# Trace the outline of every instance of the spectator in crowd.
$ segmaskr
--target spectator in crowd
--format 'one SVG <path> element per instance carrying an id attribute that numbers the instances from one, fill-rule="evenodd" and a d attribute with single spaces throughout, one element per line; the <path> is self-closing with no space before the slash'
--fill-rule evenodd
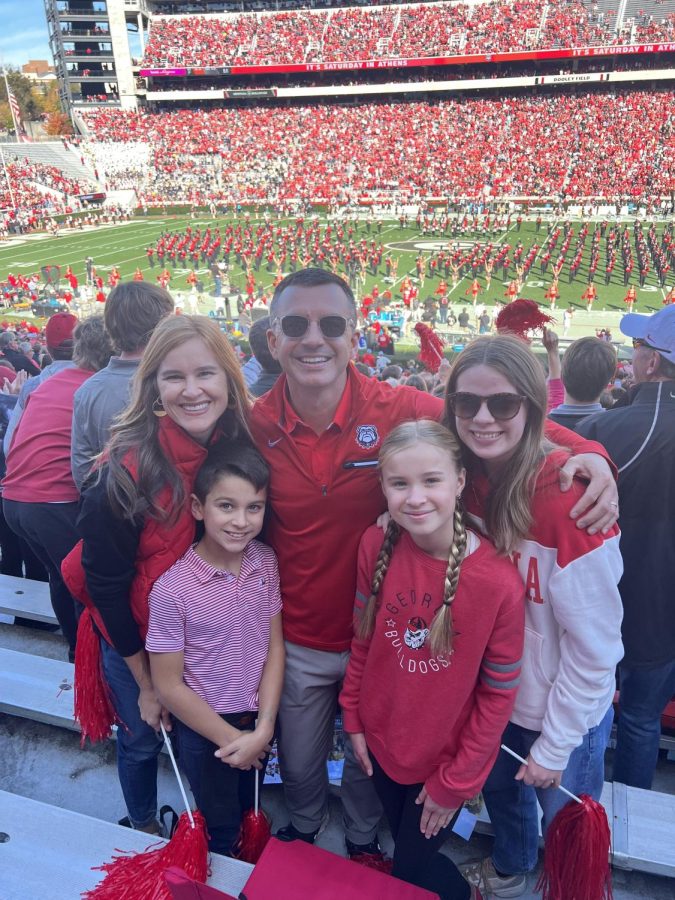
<path id="1" fill-rule="evenodd" d="M 29 376 L 40 375 L 40 368 L 32 359 L 20 351 L 17 339 L 16 333 L 12 331 L 5 331 L 0 336 L 0 353 L 2 358 L 11 364 L 15 371 L 25 371 Z"/>
<path id="2" fill-rule="evenodd" d="M 3 483 L 3 509 L 6 520 L 12 530 L 26 541 L 48 571 L 52 606 L 68 644 L 70 661 L 74 661 L 78 612 L 75 602 L 62 578 L 61 563 L 78 540 L 76 524 L 79 494 L 71 474 L 70 465 L 73 400 L 76 389 L 108 362 L 112 349 L 104 329 L 103 316 L 93 316 L 78 325 L 74 333 L 73 361 L 76 365 L 49 377 L 29 396 L 25 410 L 15 431 L 7 457 L 7 470 Z"/>
<path id="3" fill-rule="evenodd" d="M 191 512 L 203 525 L 203 537 L 154 583 L 149 596 L 149 624 L 146 642 L 153 682 L 160 698 L 175 716 L 181 765 L 188 778 L 197 805 L 206 820 L 210 852 L 236 856 L 243 815 L 254 806 L 257 782 L 263 783 L 269 747 L 274 738 L 276 716 L 284 675 L 284 657 L 278 568 L 272 549 L 255 539 L 263 528 L 269 468 L 249 441 L 222 441 L 212 446 L 194 481 Z"/>
<path id="4" fill-rule="evenodd" d="M 157 819 L 157 759 L 163 743 L 158 734 L 160 720 L 170 729 L 170 717 L 155 694 L 144 644 L 148 622 L 148 595 L 154 581 L 183 555 L 195 539 L 190 497 L 195 475 L 207 455 L 207 447 L 218 438 L 247 436 L 248 400 L 238 360 L 216 323 L 206 317 L 170 316 L 160 320 L 148 342 L 136 374 L 131 402 L 116 422 L 99 475 L 84 487 L 77 525 L 83 539 L 64 563 L 64 577 L 75 596 L 88 604 L 100 641 L 102 672 L 111 692 L 116 712 L 123 725 L 117 733 L 118 773 L 128 812 L 127 825 L 154 834 L 160 831 Z M 88 616 L 80 627 L 94 627 Z"/>
<path id="5" fill-rule="evenodd" d="M 540 804 L 544 814 L 544 832 L 567 799 L 557 788 L 561 783 L 574 794 L 586 793 L 599 801 L 604 781 L 604 753 L 612 726 L 615 666 L 621 658 L 621 604 L 617 586 L 622 570 L 617 527 L 590 534 L 576 527 L 570 517 L 571 507 L 584 488 L 577 481 L 568 494 L 550 488 L 570 453 L 544 439 L 547 394 L 543 369 L 525 342 L 516 336 L 503 335 L 475 339 L 457 358 L 446 387 L 448 426 L 463 444 L 470 489 L 465 492 L 466 508 L 473 522 L 491 538 L 499 552 L 512 555 L 524 580 L 526 636 L 521 681 L 513 713 L 501 741 L 528 761 L 521 766 L 501 750 L 482 791 L 495 833 L 492 856 L 464 868 L 464 876 L 484 894 L 517 897 L 526 889 L 526 874 L 537 865 Z M 613 509 L 608 511 L 608 522 L 617 520 Z"/>
<path id="6" fill-rule="evenodd" d="M 675 306 L 670 306 L 650 316 L 630 314 L 621 318 L 620 330 L 633 339 L 633 386 L 629 405 L 587 418 L 576 427 L 580 434 L 603 443 L 618 467 L 621 540 L 624 571 L 619 587 L 624 609 L 623 632 L 625 655 L 619 666 L 619 716 L 613 774 L 614 781 L 649 790 L 658 756 L 661 712 L 675 694 L 675 601 L 673 591 L 675 576 L 675 535 L 672 524 L 675 505 Z"/>
<path id="7" fill-rule="evenodd" d="M 380 372 L 380 380 L 387 383 L 393 387 L 398 387 L 401 382 L 400 380 L 402 376 L 402 370 L 400 366 L 393 364 L 389 364 Z"/>
<path id="8" fill-rule="evenodd" d="M 589 336 L 574 341 L 566 350 L 562 359 L 562 380 L 564 387 L 564 402 L 549 412 L 549 418 L 573 430 L 586 417 L 602 411 L 601 396 L 614 376 L 617 362 L 616 352 L 611 344 Z"/>
<path id="9" fill-rule="evenodd" d="M 390 519 L 385 533 L 375 524 L 364 533 L 359 547 L 354 626 L 355 634 L 340 701 L 345 729 L 362 770 L 371 777 L 385 810 L 395 844 L 391 875 L 430 890 L 442 900 L 466 900 L 480 896 L 470 888 L 451 859 L 438 851 L 448 835 L 448 826 L 456 810 L 479 792 L 499 749 L 499 737 L 509 721 L 519 681 L 524 629 L 523 582 L 507 556 L 499 557 L 485 538 L 466 528 L 459 498 L 466 482 L 459 443 L 439 422 L 404 422 L 387 435 L 379 454 L 379 468 Z M 471 566 L 462 564 L 474 554 Z M 416 738 L 411 740 L 411 720 Z"/>
<path id="10" fill-rule="evenodd" d="M 35 555 L 26 541 L 16 535 L 7 524 L 2 507 L 0 486 L 0 574 L 46 582 L 48 578 L 45 568 Z M 7 392 L 11 386 L 8 376 L 14 379 L 17 373 L 4 367 L 0 371 L 0 377 L 5 377 L 7 390 L 0 391 L 0 438 L 4 436 L 11 414 L 18 399 L 18 394 Z M 19 617 L 15 617 L 15 623 L 50 629 L 55 627 Z M 0 446 L 0 479 L 6 475 L 6 460 L 4 450 Z"/>
<path id="11" fill-rule="evenodd" d="M 428 387 L 426 382 L 423 377 L 415 373 L 408 376 L 405 381 L 406 385 L 419 391 L 428 392 Z"/>
<path id="12" fill-rule="evenodd" d="M 312 843 L 326 823 L 328 784 L 325 765 L 332 736 L 337 696 L 345 672 L 351 640 L 356 554 L 361 534 L 384 508 L 375 470 L 358 464 L 374 458 L 382 436 L 398 422 L 417 417 L 440 418 L 443 403 L 419 392 L 404 388 L 393 391 L 373 379 L 365 379 L 349 364 L 356 346 L 355 328 L 357 313 L 353 292 L 343 279 L 325 270 L 308 268 L 288 276 L 277 286 L 270 309 L 269 349 L 284 371 L 274 388 L 254 405 L 252 423 L 255 441 L 271 467 L 270 510 L 267 538 L 278 556 L 283 600 L 282 616 L 287 655 L 285 683 L 279 713 L 279 751 L 286 801 L 292 820 L 276 834 L 283 840 L 300 839 Z M 348 854 L 352 857 L 382 858 L 376 832 L 382 809 L 371 785 L 347 745 L 341 791 Z M 331 598 L 332 614 L 326 615 L 326 598 Z"/>
<path id="13" fill-rule="evenodd" d="M 137 370 L 145 347 L 158 323 L 173 312 L 174 306 L 172 296 L 161 287 L 147 282 L 130 281 L 118 284 L 111 292 L 104 307 L 104 323 L 113 346 L 117 352 L 103 369 L 85 382 L 75 393 L 72 426 L 72 454 L 71 463 L 73 480 L 80 491 L 94 460 L 108 441 L 112 421 L 129 402 L 132 379 Z"/>
<path id="14" fill-rule="evenodd" d="M 19 422 L 25 408 L 29 395 L 36 389 L 48 378 L 64 370 L 76 366 L 72 359 L 74 344 L 73 333 L 78 321 L 77 317 L 67 312 L 60 312 L 50 317 L 45 327 L 45 334 L 48 351 L 53 361 L 36 376 L 29 379 L 20 390 L 16 404 L 10 417 L 3 441 L 5 456 L 9 452 L 12 436 Z"/>
<path id="15" fill-rule="evenodd" d="M 250 393 L 255 397 L 261 396 L 273 387 L 281 373 L 281 368 L 278 362 L 270 353 L 267 340 L 267 333 L 271 326 L 270 316 L 265 316 L 254 323 L 249 333 L 249 344 L 253 355 L 262 368 L 257 379 L 249 387 Z"/>

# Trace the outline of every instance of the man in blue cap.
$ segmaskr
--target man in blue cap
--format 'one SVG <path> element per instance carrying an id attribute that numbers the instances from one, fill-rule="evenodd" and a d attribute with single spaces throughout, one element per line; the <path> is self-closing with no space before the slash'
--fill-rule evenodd
<path id="1" fill-rule="evenodd" d="M 620 330 L 633 340 L 633 361 L 634 382 L 628 406 L 590 416 L 576 427 L 579 434 L 603 443 L 618 468 L 620 542 L 625 571 L 619 585 L 624 608 L 623 636 L 625 656 L 619 667 L 620 683 L 619 717 L 613 780 L 640 788 L 650 789 L 658 755 L 661 714 L 675 692 L 675 468 L 675 306 L 670 306 L 650 316 L 631 314 L 622 317 Z"/>

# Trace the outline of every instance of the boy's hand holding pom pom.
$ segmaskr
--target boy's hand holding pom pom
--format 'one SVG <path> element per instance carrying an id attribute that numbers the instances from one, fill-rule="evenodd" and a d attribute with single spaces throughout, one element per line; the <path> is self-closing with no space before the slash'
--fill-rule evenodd
<path id="1" fill-rule="evenodd" d="M 232 767 L 247 771 L 252 768 L 261 769 L 264 757 L 271 749 L 270 741 L 272 736 L 262 733 L 257 729 L 253 731 L 244 731 L 233 741 L 215 751 L 215 756 Z"/>

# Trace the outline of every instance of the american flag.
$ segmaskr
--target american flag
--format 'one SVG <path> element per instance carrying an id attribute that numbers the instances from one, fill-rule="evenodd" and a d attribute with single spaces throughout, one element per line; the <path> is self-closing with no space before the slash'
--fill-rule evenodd
<path id="1" fill-rule="evenodd" d="M 29 143 L 30 140 L 23 129 L 19 104 L 14 94 L 7 84 L 7 93 L 8 101 L 13 117 L 15 124 L 16 135 L 19 142 L 24 141 Z"/>

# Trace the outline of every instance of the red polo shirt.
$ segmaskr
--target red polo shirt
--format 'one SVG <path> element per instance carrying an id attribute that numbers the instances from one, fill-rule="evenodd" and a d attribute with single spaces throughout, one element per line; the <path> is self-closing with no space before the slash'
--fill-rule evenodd
<path id="1" fill-rule="evenodd" d="M 269 523 L 265 535 L 278 557 L 282 592 L 284 636 L 288 641 L 314 649 L 337 652 L 349 649 L 352 636 L 352 620 L 356 581 L 356 563 L 360 537 L 386 507 L 381 491 L 376 465 L 358 465 L 376 461 L 383 438 L 399 423 L 417 418 L 441 419 L 443 400 L 407 387 L 394 388 L 361 375 L 350 364 L 346 387 L 331 425 L 319 436 L 299 419 L 288 399 L 284 374 L 272 389 L 254 404 L 251 427 L 258 446 L 271 468 Z"/>

